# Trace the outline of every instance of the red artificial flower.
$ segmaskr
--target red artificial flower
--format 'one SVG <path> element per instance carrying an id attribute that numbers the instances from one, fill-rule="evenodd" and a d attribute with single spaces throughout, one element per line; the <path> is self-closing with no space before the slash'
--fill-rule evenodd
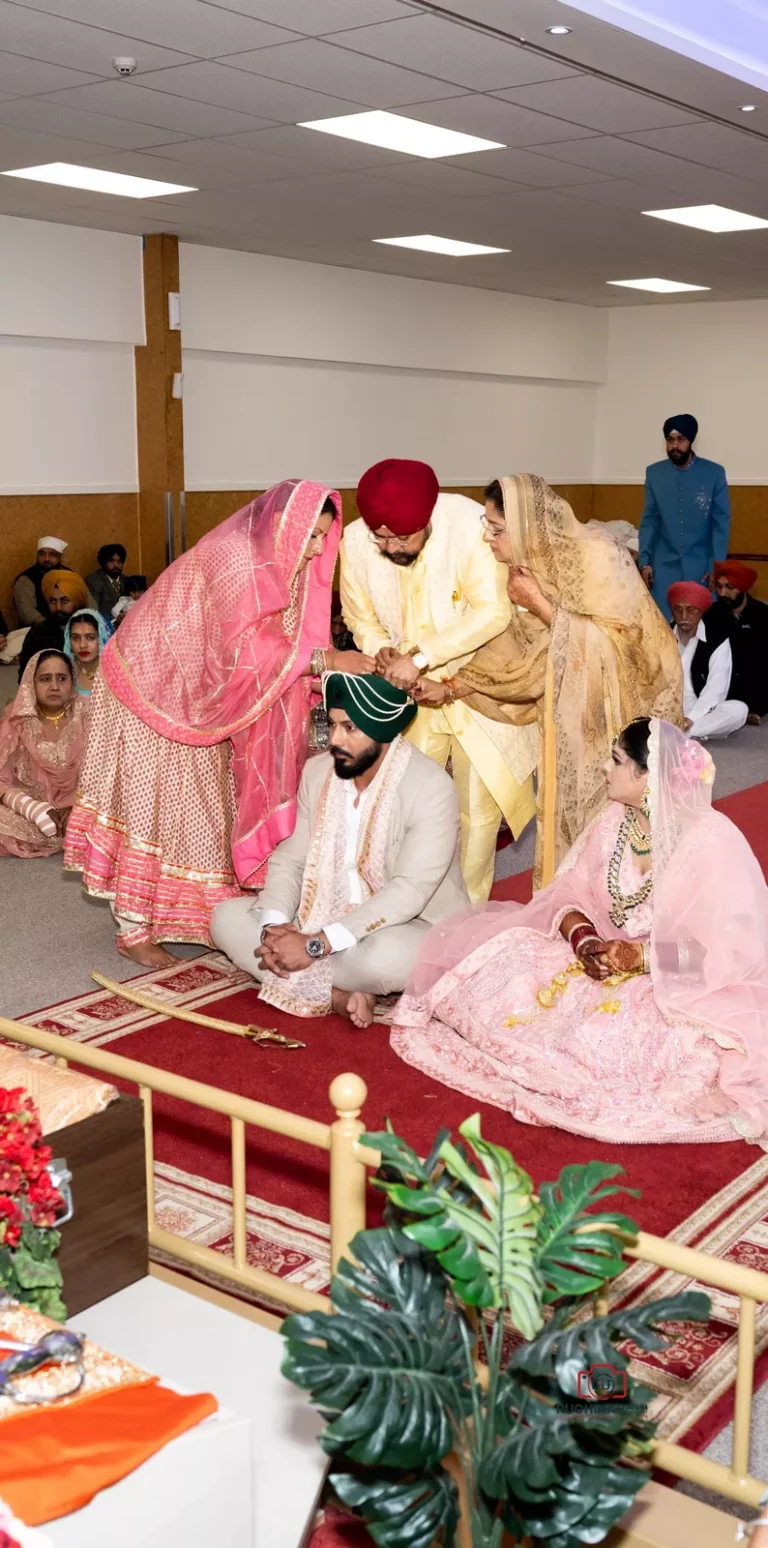
<path id="1" fill-rule="evenodd" d="M 0 1194 L 14 1194 L 18 1192 L 24 1178 L 25 1174 L 21 1166 L 0 1154 Z"/>
<path id="2" fill-rule="evenodd" d="M 22 1087 L 9 1089 L 0 1087 L 0 1114 L 15 1113 L 22 1109 L 28 1099 L 25 1091 Z"/>
<path id="3" fill-rule="evenodd" d="M 18 1245 L 21 1235 L 21 1227 L 23 1223 L 23 1217 L 18 1204 L 14 1199 L 0 1196 L 0 1243 L 12 1248 Z"/>

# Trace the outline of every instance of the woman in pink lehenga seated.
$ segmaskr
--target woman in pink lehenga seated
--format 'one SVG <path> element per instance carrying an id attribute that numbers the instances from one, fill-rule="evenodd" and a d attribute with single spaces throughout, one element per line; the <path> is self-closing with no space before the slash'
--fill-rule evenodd
<path id="1" fill-rule="evenodd" d="M 610 803 L 566 856 L 552 883 L 527 905 L 495 904 L 450 920 L 426 936 L 412 982 L 394 1014 L 393 1047 L 406 1061 L 474 1098 L 505 1108 L 518 1120 L 621 1143 L 724 1141 L 739 1135 L 768 1147 L 768 890 L 756 858 L 738 828 L 710 806 L 714 769 L 709 753 L 666 721 L 640 719 L 621 732 L 605 770 Z"/>
<path id="2" fill-rule="evenodd" d="M 244 887 L 260 887 L 272 849 L 293 830 L 299 777 L 307 754 L 312 681 L 330 662 L 331 587 L 341 528 L 341 497 L 320 484 L 286 480 L 225 521 L 167 569 L 124 618 L 117 636 L 105 648 L 91 702 L 89 735 L 78 798 L 67 832 L 64 867 L 81 871 L 87 892 L 110 900 L 118 926 L 118 949 L 146 967 L 174 961 L 159 943 L 169 941 L 210 944 L 209 923 L 214 907 Z M 364 657 L 335 656 L 340 671 L 368 670 Z"/>
<path id="3" fill-rule="evenodd" d="M 37 653 L 27 664 L 16 697 L 6 709 L 0 725 L 0 853 L 26 858 L 46 857 L 64 849 L 63 833 L 75 796 L 83 750 L 85 725 L 82 706 L 75 696 L 71 663 L 61 651 L 50 650 Z"/>

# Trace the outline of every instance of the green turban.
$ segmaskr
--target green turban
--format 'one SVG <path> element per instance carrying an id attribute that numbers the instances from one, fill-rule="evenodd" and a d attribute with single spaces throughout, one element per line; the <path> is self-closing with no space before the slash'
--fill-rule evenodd
<path id="1" fill-rule="evenodd" d="M 339 709 L 344 711 L 355 726 L 374 742 L 390 743 L 410 725 L 417 713 L 417 706 L 407 693 L 377 675 L 365 674 L 356 675 L 330 671 L 323 677 L 323 693 L 326 710 Z"/>

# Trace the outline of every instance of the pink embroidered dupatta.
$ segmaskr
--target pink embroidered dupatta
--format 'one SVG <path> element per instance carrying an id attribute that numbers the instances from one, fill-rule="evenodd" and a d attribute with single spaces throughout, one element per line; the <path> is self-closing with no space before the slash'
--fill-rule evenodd
<path id="1" fill-rule="evenodd" d="M 169 567 L 129 612 L 102 655 L 102 672 L 110 689 L 140 720 L 167 739 L 199 748 L 231 740 L 238 815 L 232 838 L 233 863 L 240 885 L 259 886 L 270 852 L 294 827 L 298 783 L 308 746 L 309 679 L 304 674 L 313 650 L 329 644 L 331 588 L 341 530 L 340 495 L 315 482 L 286 480 L 227 519 Z M 299 571 L 298 567 L 325 500 L 331 497 L 337 513 L 319 556 Z"/>

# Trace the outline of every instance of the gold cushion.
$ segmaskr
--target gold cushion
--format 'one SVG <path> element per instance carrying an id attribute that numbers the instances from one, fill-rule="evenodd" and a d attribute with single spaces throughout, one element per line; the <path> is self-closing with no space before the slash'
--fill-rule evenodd
<path id="1" fill-rule="evenodd" d="M 0 1047 L 0 1086 L 10 1089 L 22 1086 L 34 1102 L 38 1110 L 43 1134 L 47 1135 L 104 1110 L 117 1095 L 116 1089 L 109 1084 L 80 1073 L 65 1069 L 21 1051 Z"/>

